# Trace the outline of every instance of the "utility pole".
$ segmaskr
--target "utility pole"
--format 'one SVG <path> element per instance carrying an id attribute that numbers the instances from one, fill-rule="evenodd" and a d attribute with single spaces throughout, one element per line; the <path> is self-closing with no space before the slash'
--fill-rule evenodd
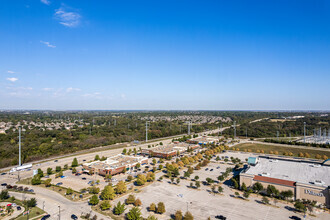
<path id="1" fill-rule="evenodd" d="M 19 166 L 21 166 L 22 165 L 21 160 L 21 127 L 19 127 Z"/>
<path id="2" fill-rule="evenodd" d="M 60 220 L 60 205 L 58 206 L 59 210 L 59 220 Z"/>
<path id="3" fill-rule="evenodd" d="M 306 122 L 304 122 L 304 143 L 306 143 Z"/>
<path id="4" fill-rule="evenodd" d="M 235 120 L 233 125 L 234 127 L 234 139 L 236 139 L 236 121 Z"/>
<path id="5" fill-rule="evenodd" d="M 150 122 L 146 121 L 146 143 L 148 140 L 148 124 L 150 127 Z"/>

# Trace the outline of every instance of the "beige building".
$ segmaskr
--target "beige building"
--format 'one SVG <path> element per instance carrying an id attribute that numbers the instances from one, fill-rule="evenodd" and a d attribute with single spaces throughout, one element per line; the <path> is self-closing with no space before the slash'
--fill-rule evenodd
<path id="1" fill-rule="evenodd" d="M 250 164 L 246 170 L 240 174 L 240 184 L 245 183 L 247 187 L 252 186 L 254 183 L 259 182 L 265 187 L 269 185 L 273 185 L 280 191 L 291 190 L 294 194 L 294 199 L 307 199 L 312 201 L 316 201 L 320 204 L 324 204 L 328 209 L 330 206 L 330 161 L 328 160 L 322 163 L 313 161 L 300 160 L 275 157 L 268 157 L 260 156 L 255 164 Z"/>

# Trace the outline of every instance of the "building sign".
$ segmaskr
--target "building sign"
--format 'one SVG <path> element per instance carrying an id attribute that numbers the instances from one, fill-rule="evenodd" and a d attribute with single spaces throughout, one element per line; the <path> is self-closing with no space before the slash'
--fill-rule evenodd
<path id="1" fill-rule="evenodd" d="M 324 194 L 321 192 L 318 193 L 311 190 L 306 189 L 304 190 L 305 194 L 307 194 L 315 196 L 324 197 Z"/>

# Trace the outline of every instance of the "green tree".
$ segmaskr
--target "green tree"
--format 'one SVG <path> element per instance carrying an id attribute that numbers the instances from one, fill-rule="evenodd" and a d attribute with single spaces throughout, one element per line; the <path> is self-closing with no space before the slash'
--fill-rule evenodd
<path id="1" fill-rule="evenodd" d="M 51 179 L 50 178 L 46 180 L 45 179 L 44 183 L 46 187 L 52 186 L 51 185 Z"/>
<path id="2" fill-rule="evenodd" d="M 243 197 L 247 199 L 249 197 L 250 193 L 248 191 L 244 191 L 243 196 Z"/>
<path id="3" fill-rule="evenodd" d="M 257 193 L 258 193 L 263 190 L 263 185 L 259 182 L 255 182 L 257 183 L 253 184 L 252 189 Z"/>
<path id="4" fill-rule="evenodd" d="M 218 192 L 221 193 L 223 192 L 223 187 L 219 186 L 218 188 Z"/>
<path id="5" fill-rule="evenodd" d="M 132 210 L 131 208 L 127 214 L 127 219 L 130 220 L 140 220 L 142 219 L 142 215 L 140 209 L 137 207 L 133 207 Z"/>
<path id="6" fill-rule="evenodd" d="M 156 205 L 153 203 L 151 203 L 148 210 L 151 211 L 155 212 L 156 210 Z"/>
<path id="7" fill-rule="evenodd" d="M 245 183 L 243 182 L 241 186 L 241 190 L 246 191 L 247 191 L 247 187 Z"/>
<path id="8" fill-rule="evenodd" d="M 149 216 L 148 216 L 147 220 L 158 220 L 155 216 L 151 215 Z"/>
<path id="9" fill-rule="evenodd" d="M 33 185 L 37 185 L 41 184 L 41 179 L 39 175 L 35 175 L 35 177 L 34 175 L 31 181 L 32 186 Z"/>
<path id="10" fill-rule="evenodd" d="M 188 211 L 187 211 L 184 216 L 183 219 L 186 220 L 193 220 L 194 219 L 192 214 Z"/>
<path id="11" fill-rule="evenodd" d="M 306 211 L 306 208 L 305 203 L 304 205 L 301 201 L 297 200 L 294 205 L 295 208 L 300 211 Z"/>
<path id="12" fill-rule="evenodd" d="M 101 210 L 104 210 L 102 211 L 107 210 L 111 208 L 111 205 L 109 201 L 103 201 L 100 205 Z"/>
<path id="13" fill-rule="evenodd" d="M 135 204 L 134 203 L 136 199 L 134 195 L 130 194 L 126 200 L 125 202 L 127 205 L 131 204 Z"/>
<path id="14" fill-rule="evenodd" d="M 116 193 L 119 194 L 125 193 L 127 190 L 127 188 L 124 182 L 122 181 L 121 181 L 117 183 L 115 190 Z"/>
<path id="15" fill-rule="evenodd" d="M 7 190 L 2 190 L 0 194 L 0 200 L 4 200 L 9 198 L 9 194 Z"/>
<path id="16" fill-rule="evenodd" d="M 72 167 L 77 167 L 79 165 L 78 162 L 77 158 L 74 158 L 72 162 Z"/>
<path id="17" fill-rule="evenodd" d="M 56 166 L 56 167 L 55 171 L 58 172 L 62 171 L 61 170 L 61 166 Z"/>
<path id="18" fill-rule="evenodd" d="M 67 170 L 68 168 L 68 164 L 65 164 L 64 166 L 64 170 Z"/>
<path id="19" fill-rule="evenodd" d="M 174 220 L 182 220 L 183 216 L 181 210 L 177 210 L 175 213 L 174 218 Z"/>
<path id="20" fill-rule="evenodd" d="M 276 187 L 272 185 L 268 185 L 267 187 L 267 191 L 266 189 L 268 195 L 272 197 L 274 196 L 278 196 L 279 195 L 279 191 L 275 188 Z"/>
<path id="21" fill-rule="evenodd" d="M 37 204 L 37 202 L 35 198 L 31 198 L 30 200 L 26 200 L 25 202 L 26 206 L 31 207 L 35 207 Z"/>
<path id="22" fill-rule="evenodd" d="M 136 184 L 140 186 L 145 184 L 147 180 L 145 175 L 141 174 L 140 173 L 137 177 Z"/>
<path id="23" fill-rule="evenodd" d="M 134 203 L 134 206 L 141 206 L 142 204 L 141 200 L 140 199 L 136 199 Z"/>
<path id="24" fill-rule="evenodd" d="M 52 168 L 47 168 L 47 174 L 50 175 L 52 174 Z"/>
<path id="25" fill-rule="evenodd" d="M 77 172 L 75 167 L 73 167 L 72 170 L 72 174 L 75 174 Z"/>
<path id="26" fill-rule="evenodd" d="M 269 204 L 269 199 L 267 197 L 263 196 L 262 198 L 262 202 L 265 204 Z"/>
<path id="27" fill-rule="evenodd" d="M 123 213 L 124 213 L 125 209 L 126 210 L 124 202 L 123 204 L 119 201 L 115 207 L 114 208 L 114 213 L 115 215 L 119 215 Z"/>
<path id="28" fill-rule="evenodd" d="M 286 200 L 289 198 L 293 197 L 293 192 L 290 190 L 285 190 L 287 191 L 283 191 L 280 193 L 281 197 L 282 197 Z"/>
<path id="29" fill-rule="evenodd" d="M 74 191 L 70 188 L 68 188 L 66 192 L 66 195 L 71 195 L 73 192 Z"/>
<path id="30" fill-rule="evenodd" d="M 164 203 L 163 202 L 159 202 L 157 206 L 157 213 L 162 214 L 166 212 Z"/>
<path id="31" fill-rule="evenodd" d="M 94 161 L 100 160 L 100 156 L 99 155 L 95 155 Z"/>
<path id="32" fill-rule="evenodd" d="M 115 192 L 112 186 L 110 185 L 106 185 L 108 186 L 105 186 L 101 193 L 101 199 L 104 200 L 113 200 L 115 196 Z"/>
<path id="33" fill-rule="evenodd" d="M 97 195 L 94 195 L 90 198 L 89 203 L 92 205 L 97 205 L 99 203 L 99 199 Z"/>
<path id="34" fill-rule="evenodd" d="M 200 183 L 201 182 L 197 181 L 195 183 L 196 188 L 198 189 L 200 187 Z"/>
<path id="35" fill-rule="evenodd" d="M 38 174 L 40 177 L 44 177 L 44 175 L 43 171 L 39 168 L 38 169 Z"/>
<path id="36" fill-rule="evenodd" d="M 90 194 L 98 194 L 100 192 L 100 188 L 93 186 L 91 187 L 89 187 L 88 190 Z"/>

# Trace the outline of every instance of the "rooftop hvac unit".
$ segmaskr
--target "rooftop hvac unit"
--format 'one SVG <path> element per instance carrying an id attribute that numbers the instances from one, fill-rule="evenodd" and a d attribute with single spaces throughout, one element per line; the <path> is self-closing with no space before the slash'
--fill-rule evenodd
<path id="1" fill-rule="evenodd" d="M 264 172 L 259 175 L 261 176 L 270 176 L 270 173 Z"/>
<path id="2" fill-rule="evenodd" d="M 320 180 L 315 180 L 314 183 L 316 185 L 323 185 L 326 183 L 324 181 Z"/>

